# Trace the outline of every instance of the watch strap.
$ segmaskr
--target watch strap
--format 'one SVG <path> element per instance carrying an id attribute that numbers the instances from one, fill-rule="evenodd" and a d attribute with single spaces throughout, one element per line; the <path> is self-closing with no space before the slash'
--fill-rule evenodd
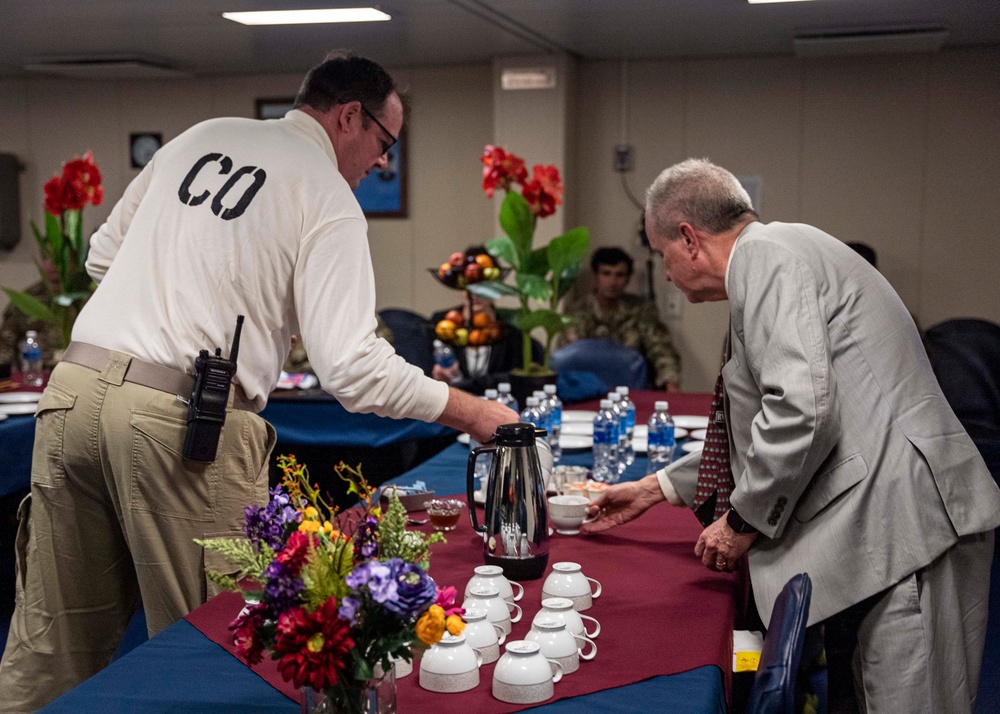
<path id="1" fill-rule="evenodd" d="M 755 527 L 743 519 L 731 505 L 726 517 L 728 526 L 736 532 L 742 534 L 746 534 L 757 533 L 758 531 Z"/>

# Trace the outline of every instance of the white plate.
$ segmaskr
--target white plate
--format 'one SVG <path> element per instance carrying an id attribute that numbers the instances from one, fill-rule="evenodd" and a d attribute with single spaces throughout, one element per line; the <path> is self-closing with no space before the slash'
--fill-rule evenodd
<path id="1" fill-rule="evenodd" d="M 645 441 L 648 439 L 648 425 L 636 425 L 634 429 L 633 438 Z M 689 430 L 675 426 L 675 440 L 677 441 L 689 435 Z"/>
<path id="2" fill-rule="evenodd" d="M 632 442 L 633 450 L 636 454 L 645 454 L 648 450 L 648 442 L 646 437 L 638 438 L 640 437 L 634 437 Z"/>
<path id="3" fill-rule="evenodd" d="M 675 415 L 673 418 L 675 425 L 687 429 L 695 429 L 706 428 L 708 425 L 708 416 L 682 415 Z"/>
<path id="4" fill-rule="evenodd" d="M 461 433 L 457 438 L 457 442 L 465 445 L 469 445 L 471 437 L 468 433 Z"/>
<path id="5" fill-rule="evenodd" d="M 38 402 L 42 394 L 41 392 L 9 392 L 5 393 L 0 393 L 0 404 L 13 404 L 36 403 Z"/>
<path id="6" fill-rule="evenodd" d="M 564 436 L 568 435 L 589 436 L 593 436 L 593 424 L 585 422 L 571 422 L 567 423 L 564 423 L 561 428 L 561 435 Z"/>
<path id="7" fill-rule="evenodd" d="M 592 424 L 594 418 L 597 414 L 597 411 L 579 410 L 567 410 L 569 411 L 564 411 L 562 416 L 563 424 L 570 422 L 578 423 L 579 422 L 588 422 Z"/>
<path id="8" fill-rule="evenodd" d="M 692 440 L 685 443 L 681 445 L 681 449 L 687 453 L 691 453 L 703 450 L 705 442 L 703 441 Z"/>
<path id="9" fill-rule="evenodd" d="M 593 445 L 593 436 L 571 435 L 561 434 L 560 439 L 560 446 L 565 450 L 577 450 L 590 449 Z"/>
<path id="10" fill-rule="evenodd" d="M 696 429 L 689 432 L 692 439 L 704 441 L 707 436 L 707 429 Z"/>
<path id="11" fill-rule="evenodd" d="M 16 403 L 12 404 L 0 404 L 0 414 L 7 415 L 27 415 L 34 414 L 37 407 L 36 403 Z"/>
<path id="12" fill-rule="evenodd" d="M 0 414 L 0 421 L 6 420 L 9 417 L 5 414 Z"/>

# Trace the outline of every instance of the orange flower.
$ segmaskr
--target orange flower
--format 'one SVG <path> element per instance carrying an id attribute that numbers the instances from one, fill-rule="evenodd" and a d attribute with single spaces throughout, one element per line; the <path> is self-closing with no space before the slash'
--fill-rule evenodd
<path id="1" fill-rule="evenodd" d="M 446 629 L 451 635 L 456 636 L 462 633 L 465 627 L 465 623 L 462 618 L 456 615 L 451 615 L 446 618 L 445 623 Z"/>
<path id="2" fill-rule="evenodd" d="M 444 633 L 446 620 L 444 610 L 440 606 L 432 605 L 418 620 L 416 624 L 415 631 L 418 637 L 424 644 L 429 645 L 436 644 L 440 640 Z"/>

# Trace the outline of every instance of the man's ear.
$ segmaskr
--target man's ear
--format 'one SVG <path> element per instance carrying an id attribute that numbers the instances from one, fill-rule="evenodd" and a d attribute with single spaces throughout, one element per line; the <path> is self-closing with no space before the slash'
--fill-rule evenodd
<path id="1" fill-rule="evenodd" d="M 355 121 L 360 121 L 361 107 L 360 102 L 355 100 L 347 103 L 335 105 L 331 110 L 332 117 L 336 128 L 338 132 L 348 133 L 351 128 L 351 124 Z"/>
<path id="2" fill-rule="evenodd" d="M 697 256 L 701 249 L 701 244 L 700 237 L 696 229 L 689 222 L 681 222 L 678 227 L 679 237 L 677 240 L 683 241 L 683 245 L 692 259 Z"/>

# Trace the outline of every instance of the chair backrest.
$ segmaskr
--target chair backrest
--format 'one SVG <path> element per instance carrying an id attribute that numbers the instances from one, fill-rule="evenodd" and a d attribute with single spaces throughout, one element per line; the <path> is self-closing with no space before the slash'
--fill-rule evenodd
<path id="1" fill-rule="evenodd" d="M 792 714 L 795 710 L 795 684 L 804 643 L 812 590 L 812 585 L 808 574 L 802 573 L 792 577 L 779 593 L 774 606 L 765 638 L 747 709 L 747 714 Z"/>
<path id="2" fill-rule="evenodd" d="M 381 319 L 392 332 L 393 338 L 392 342 L 396 352 L 408 362 L 421 368 L 429 376 L 434 365 L 433 344 L 433 327 L 428 319 L 416 313 L 403 309 L 386 309 L 379 312 Z"/>
<path id="3" fill-rule="evenodd" d="M 975 440 L 980 437 L 1000 438 L 1000 325 L 977 319 L 956 319 L 943 322 L 927 330 L 926 334 L 930 347 L 933 368 L 946 398 L 965 428 Z"/>
<path id="4" fill-rule="evenodd" d="M 555 371 L 568 370 L 593 373 L 611 388 L 618 386 L 627 386 L 633 389 L 644 389 L 647 385 L 647 365 L 644 357 L 636 350 L 606 339 L 591 338 L 579 340 L 552 352 L 550 364 Z"/>

